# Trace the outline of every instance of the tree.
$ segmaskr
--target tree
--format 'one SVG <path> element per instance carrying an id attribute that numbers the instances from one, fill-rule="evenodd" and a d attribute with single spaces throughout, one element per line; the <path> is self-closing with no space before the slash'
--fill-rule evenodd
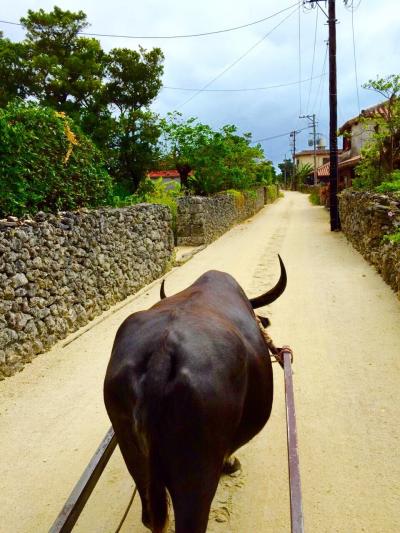
<path id="1" fill-rule="evenodd" d="M 121 188 L 128 194 L 135 192 L 141 182 L 146 175 L 148 170 L 154 167 L 159 158 L 158 139 L 160 135 L 160 129 L 158 117 L 153 113 L 147 110 L 139 110 L 131 110 L 129 114 L 120 116 L 118 120 L 115 120 L 113 134 L 107 152 L 109 159 L 109 166 L 111 173 L 119 183 Z"/>
<path id="2" fill-rule="evenodd" d="M 162 151 L 164 155 L 164 161 L 168 162 L 176 168 L 180 175 L 182 185 L 193 190 L 199 194 L 211 194 L 218 191 L 231 188 L 240 189 L 247 189 L 256 183 L 257 165 L 262 161 L 264 156 L 260 146 L 251 147 L 251 134 L 238 135 L 235 126 L 227 125 L 217 131 L 193 118 L 183 121 L 179 113 L 173 113 L 165 120 L 161 121 L 163 133 L 163 140 Z"/>
<path id="3" fill-rule="evenodd" d="M 256 181 L 262 184 L 269 185 L 277 183 L 279 177 L 276 175 L 276 171 L 273 165 L 272 161 L 266 160 L 257 165 L 256 174 Z"/>
<path id="4" fill-rule="evenodd" d="M 47 13 L 42 9 L 35 11 L 29 10 L 27 16 L 20 19 L 27 32 L 24 44 L 26 51 L 25 63 L 29 73 L 26 90 L 29 95 L 37 100 L 40 104 L 73 114 L 75 119 L 79 119 L 79 114 L 84 107 L 90 109 L 99 98 L 102 90 L 103 66 L 104 53 L 98 40 L 92 38 L 80 37 L 79 33 L 88 26 L 87 18 L 83 11 L 76 12 L 64 11 L 56 6 L 51 12 Z"/>
<path id="5" fill-rule="evenodd" d="M 55 7 L 50 12 L 30 10 L 20 21 L 26 30 L 26 39 L 20 43 L 14 43 L 0 36 L 0 75 L 3 82 L 0 88 L 0 108 L 16 97 L 32 100 L 42 105 L 68 114 L 96 144 L 104 153 L 109 164 L 109 170 L 130 193 L 134 192 L 140 181 L 151 167 L 156 157 L 159 132 L 157 124 L 158 118 L 149 111 L 148 107 L 157 95 L 162 85 L 163 63 L 164 57 L 160 47 L 149 50 L 139 47 L 138 51 L 122 48 L 114 48 L 108 54 L 103 51 L 98 40 L 80 35 L 88 26 L 87 17 L 83 11 L 73 12 Z"/>
<path id="6" fill-rule="evenodd" d="M 306 164 L 299 165 L 296 169 L 294 178 L 297 185 L 303 185 L 305 181 L 308 176 L 313 173 L 314 167 L 309 163 L 304 163 Z"/>
<path id="7" fill-rule="evenodd" d="M 160 130 L 157 116 L 148 110 L 149 105 L 157 95 L 162 85 L 161 78 L 163 71 L 162 63 L 164 58 L 162 51 L 158 48 L 147 51 L 140 46 L 139 52 L 126 49 L 114 49 L 105 57 L 105 70 L 106 80 L 103 97 L 110 109 L 116 109 L 118 113 L 118 118 L 110 128 L 111 132 L 109 141 L 104 145 L 111 161 L 110 171 L 128 193 L 134 193 L 142 180 L 158 158 L 158 141 Z M 112 117 L 107 117 L 109 123 Z"/>
<path id="8" fill-rule="evenodd" d="M 281 173 L 278 177 L 279 180 L 282 184 L 283 182 L 286 188 L 291 181 L 295 171 L 295 166 L 292 160 L 286 158 L 283 162 L 278 164 L 278 168 L 280 169 Z"/>
<path id="9" fill-rule="evenodd" d="M 123 48 L 116 48 L 112 49 L 105 59 L 105 73 L 107 80 L 105 87 L 105 96 L 107 103 L 116 107 L 122 116 L 147 106 L 154 100 L 162 86 L 161 77 L 163 73 L 163 64 L 164 56 L 160 48 L 155 48 L 149 51 L 139 46 L 139 52 L 134 50 Z"/>
<path id="10" fill-rule="evenodd" d="M 0 88 L 0 107 L 5 107 L 9 101 L 17 97 L 21 98 L 25 98 L 26 92 L 25 82 L 27 75 L 24 59 L 25 53 L 25 48 L 23 44 L 19 43 L 14 43 L 7 39 L 3 38 L 2 32 L 0 32 L 0 77 L 1 81 Z"/>
<path id="11" fill-rule="evenodd" d="M 400 75 L 390 75 L 385 78 L 379 78 L 375 80 L 370 80 L 362 87 L 373 90 L 387 99 L 378 107 L 372 117 L 369 113 L 363 120 L 367 128 L 373 126 L 374 132 L 370 140 L 362 149 L 362 158 L 356 169 L 356 178 L 352 183 L 357 187 L 363 187 L 372 188 L 377 186 L 385 180 L 390 180 L 394 170 L 400 168 Z"/>
<path id="12" fill-rule="evenodd" d="M 199 161 L 200 154 L 210 145 L 213 137 L 213 131 L 209 126 L 197 122 L 195 118 L 190 118 L 186 121 L 181 120 L 182 115 L 177 112 L 167 114 L 167 119 L 161 119 L 161 126 L 163 134 L 162 145 L 161 149 L 166 163 L 177 169 L 181 179 L 181 183 L 184 187 L 188 187 L 188 176 Z"/>

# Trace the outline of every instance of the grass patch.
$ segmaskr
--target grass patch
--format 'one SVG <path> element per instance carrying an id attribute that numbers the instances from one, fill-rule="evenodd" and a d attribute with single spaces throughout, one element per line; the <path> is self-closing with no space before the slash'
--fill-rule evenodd
<path id="1" fill-rule="evenodd" d="M 314 190 L 310 192 L 309 197 L 309 201 L 310 201 L 312 205 L 321 205 L 320 199 L 319 190 Z"/>

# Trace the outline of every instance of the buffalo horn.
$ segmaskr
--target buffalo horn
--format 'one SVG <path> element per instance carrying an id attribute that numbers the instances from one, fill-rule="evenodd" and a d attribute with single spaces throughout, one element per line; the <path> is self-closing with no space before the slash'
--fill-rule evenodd
<path id="1" fill-rule="evenodd" d="M 267 305 L 271 303 L 277 299 L 284 291 L 286 287 L 287 281 L 287 277 L 285 267 L 283 262 L 280 256 L 278 255 L 281 271 L 279 280 L 275 286 L 267 292 L 255 298 L 252 298 L 249 300 L 253 309 L 256 309 Z"/>
<path id="2" fill-rule="evenodd" d="M 164 291 L 165 280 L 163 279 L 161 284 L 160 291 L 160 298 L 161 300 L 166 298 L 165 289 Z"/>

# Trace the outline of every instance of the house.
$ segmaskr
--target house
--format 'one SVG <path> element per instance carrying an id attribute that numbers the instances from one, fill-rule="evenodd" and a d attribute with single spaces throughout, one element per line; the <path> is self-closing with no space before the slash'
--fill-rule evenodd
<path id="1" fill-rule="evenodd" d="M 301 167 L 309 163 L 313 168 L 314 164 L 314 150 L 304 150 L 303 151 L 295 153 L 295 161 L 296 167 Z M 316 149 L 316 164 L 317 168 L 322 165 L 329 161 L 329 150 L 323 149 Z"/>
<path id="2" fill-rule="evenodd" d="M 295 153 L 295 159 L 296 167 L 300 168 L 306 165 L 311 165 L 312 170 L 307 178 L 307 183 L 312 184 L 314 179 L 314 150 L 303 150 L 303 151 Z M 321 167 L 326 164 L 329 164 L 330 152 L 324 147 L 317 147 L 315 155 L 316 155 L 316 166 L 318 170 Z M 341 150 L 338 152 L 341 153 Z"/>
<path id="3" fill-rule="evenodd" d="M 339 176 L 339 189 L 351 186 L 352 181 L 355 175 L 355 169 L 361 158 L 361 150 L 366 143 L 370 140 L 375 130 L 376 126 L 373 120 L 367 123 L 363 119 L 368 118 L 372 119 L 377 116 L 383 117 L 387 117 L 387 106 L 385 101 L 361 111 L 359 115 L 348 120 L 339 128 L 339 135 L 343 136 L 343 150 L 339 152 L 338 166 Z M 318 181 L 325 182 L 329 181 L 330 172 L 329 157 L 327 162 L 317 169 L 318 177 Z"/>
<path id="4" fill-rule="evenodd" d="M 162 178 L 163 184 L 167 184 L 167 190 L 173 188 L 173 183 L 181 184 L 181 180 L 178 171 L 174 169 L 175 170 L 152 170 L 148 172 L 147 176 L 152 180 L 157 180 Z"/>

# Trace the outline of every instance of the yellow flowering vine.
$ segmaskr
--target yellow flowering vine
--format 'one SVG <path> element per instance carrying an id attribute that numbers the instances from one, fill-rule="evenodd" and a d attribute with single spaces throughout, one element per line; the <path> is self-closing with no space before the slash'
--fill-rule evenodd
<path id="1" fill-rule="evenodd" d="M 64 158 L 64 164 L 68 164 L 67 163 L 73 151 L 73 147 L 75 144 L 75 146 L 79 144 L 77 139 L 75 135 L 71 129 L 66 119 L 66 115 L 65 112 L 56 112 L 56 115 L 60 117 L 64 120 L 64 129 L 68 142 L 68 147 L 67 152 Z"/>

